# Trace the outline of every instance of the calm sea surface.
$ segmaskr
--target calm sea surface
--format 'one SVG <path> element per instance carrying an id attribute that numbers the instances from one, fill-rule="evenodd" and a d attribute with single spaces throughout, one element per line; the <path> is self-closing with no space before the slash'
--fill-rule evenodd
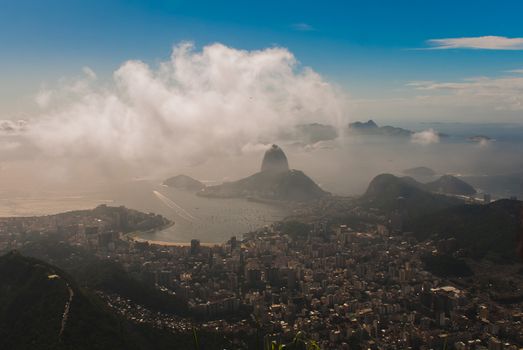
<path id="1" fill-rule="evenodd" d="M 90 209 L 100 204 L 115 205 L 120 205 L 146 212 L 152 212 L 160 214 L 174 221 L 175 225 L 161 231 L 141 235 L 140 238 L 163 241 L 185 243 L 195 238 L 207 243 L 220 243 L 235 235 L 239 235 L 281 219 L 287 215 L 281 208 L 260 203 L 251 202 L 243 199 L 212 199 L 199 197 L 192 193 L 167 187 L 151 181 L 142 181 L 138 180 L 99 191 L 65 194 L 57 192 L 33 193 L 1 193 L 0 206 L 0 216 L 21 216 L 44 215 L 79 209 Z"/>

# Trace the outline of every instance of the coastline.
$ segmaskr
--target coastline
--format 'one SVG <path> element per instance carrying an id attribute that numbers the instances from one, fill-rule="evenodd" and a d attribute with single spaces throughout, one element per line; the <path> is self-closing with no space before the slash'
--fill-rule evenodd
<path id="1" fill-rule="evenodd" d="M 129 239 L 134 241 L 143 243 L 146 242 L 151 245 L 155 245 L 167 247 L 190 247 L 192 243 L 188 242 L 171 242 L 167 241 L 151 240 L 133 236 L 128 236 Z M 200 242 L 200 246 L 210 247 L 219 246 L 223 243 L 218 243 Z"/>
<path id="2" fill-rule="evenodd" d="M 147 233 L 151 233 L 162 230 L 166 229 L 175 225 L 175 221 L 170 221 L 169 223 L 161 227 L 145 231 L 139 231 L 131 232 L 124 235 L 129 240 L 136 242 L 140 242 L 142 243 L 146 242 L 151 245 L 155 245 L 167 247 L 190 247 L 192 242 L 173 242 L 157 240 L 141 238 L 136 235 Z M 218 246 L 223 243 L 200 242 L 201 246 L 209 247 Z"/>

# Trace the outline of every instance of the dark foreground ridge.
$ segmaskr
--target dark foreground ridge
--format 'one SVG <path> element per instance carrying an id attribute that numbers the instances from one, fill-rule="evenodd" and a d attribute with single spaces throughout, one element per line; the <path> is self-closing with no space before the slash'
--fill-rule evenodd
<path id="1" fill-rule="evenodd" d="M 39 259 L 24 256 L 15 251 L 0 257 L 0 273 L 2 280 L 0 291 L 0 349 L 96 349 L 126 350 L 171 349 L 191 349 L 199 345 L 203 349 L 223 349 L 225 338 L 199 330 L 197 336 L 189 329 L 178 331 L 156 327 L 125 314 L 115 312 L 116 303 L 130 303 L 124 298 L 133 296 L 133 300 L 154 302 L 161 291 L 142 287 L 136 281 L 129 284 L 129 278 L 124 270 L 109 272 L 108 268 L 111 264 L 107 262 L 99 262 L 97 268 L 89 268 L 90 272 L 74 273 L 80 278 L 79 282 L 64 271 Z M 148 305 L 154 310 L 166 312 L 164 307 L 157 308 Z M 111 288 L 115 290 L 110 294 L 105 293 Z M 59 249 L 66 248 L 62 243 Z M 72 254 L 73 260 L 78 254 Z M 132 301 L 129 305 L 137 306 Z"/>
<path id="2" fill-rule="evenodd" d="M 139 336 L 133 335 L 119 319 L 110 313 L 96 297 L 85 294 L 67 274 L 57 268 L 39 260 L 22 256 L 15 251 L 0 257 L 0 274 L 2 278 L 2 287 L 0 291 L 0 342 L 4 349 L 29 349 L 36 345 L 38 349 L 140 349 L 134 343 Z"/>

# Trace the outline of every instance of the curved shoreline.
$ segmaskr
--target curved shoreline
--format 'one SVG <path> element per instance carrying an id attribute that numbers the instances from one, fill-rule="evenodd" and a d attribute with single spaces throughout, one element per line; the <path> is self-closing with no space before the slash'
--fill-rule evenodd
<path id="1" fill-rule="evenodd" d="M 169 247 L 190 247 L 192 243 L 188 242 L 173 242 L 165 241 L 153 240 L 145 239 L 138 237 L 129 236 L 128 238 L 133 241 L 142 243 L 146 242 L 151 245 L 155 245 Z M 219 246 L 224 243 L 218 243 L 200 242 L 200 246 L 204 246 L 208 247 Z"/>
<path id="2" fill-rule="evenodd" d="M 163 226 L 145 231 L 136 231 L 128 233 L 124 235 L 127 239 L 135 242 L 139 242 L 143 243 L 146 242 L 151 245 L 155 245 L 169 247 L 187 247 L 191 245 L 191 242 L 173 242 L 157 240 L 149 239 L 138 237 L 138 235 L 152 233 L 164 230 L 171 227 L 175 225 L 175 221 L 170 221 L 169 223 Z M 223 243 L 218 243 L 200 242 L 200 245 L 209 247 L 221 245 Z"/>

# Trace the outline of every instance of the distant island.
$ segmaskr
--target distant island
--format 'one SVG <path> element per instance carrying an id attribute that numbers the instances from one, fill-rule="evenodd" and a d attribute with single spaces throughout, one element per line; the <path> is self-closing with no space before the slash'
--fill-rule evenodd
<path id="1" fill-rule="evenodd" d="M 181 174 L 167 179 L 162 183 L 167 186 L 179 189 L 193 191 L 199 191 L 204 188 L 205 188 L 205 184 L 191 177 L 186 175 Z"/>
<path id="2" fill-rule="evenodd" d="M 370 135 L 386 136 L 401 137 L 410 137 L 414 133 L 413 131 L 397 127 L 389 126 L 378 126 L 373 120 L 369 120 L 366 122 L 362 122 L 358 121 L 348 124 L 348 132 L 353 134 Z"/>
<path id="3" fill-rule="evenodd" d="M 358 121 L 348 124 L 347 134 L 358 135 L 382 136 L 389 137 L 408 138 L 415 134 L 415 131 L 410 130 L 398 127 L 390 126 L 380 126 L 372 120 L 368 120 L 367 122 Z M 447 137 L 449 135 L 442 133 L 437 132 L 439 137 Z"/>
<path id="4" fill-rule="evenodd" d="M 476 135 L 467 138 L 467 141 L 481 144 L 485 144 L 489 142 L 493 141 L 495 140 L 489 137 L 490 136 L 482 135 Z"/>
<path id="5" fill-rule="evenodd" d="M 316 123 L 312 123 L 308 124 L 301 124 L 296 126 L 296 137 L 297 139 L 307 143 L 315 143 L 321 141 L 327 141 L 336 139 L 338 136 L 338 132 L 335 126 Z"/>
<path id="6" fill-rule="evenodd" d="M 301 171 L 290 169 L 286 155 L 280 147 L 276 145 L 272 145 L 265 153 L 260 171 L 248 177 L 233 182 L 229 182 L 219 185 L 207 187 L 198 192 L 199 196 L 225 198 L 232 197 L 238 197 L 286 201 L 306 201 L 320 198 L 329 194 L 322 190 L 316 183 Z"/>

